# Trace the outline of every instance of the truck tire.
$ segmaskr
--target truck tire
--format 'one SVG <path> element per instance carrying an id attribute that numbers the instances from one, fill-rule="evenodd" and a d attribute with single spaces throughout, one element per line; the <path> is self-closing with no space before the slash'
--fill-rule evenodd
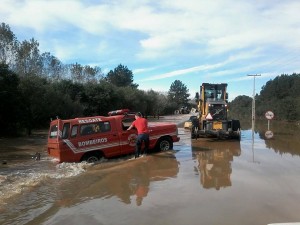
<path id="1" fill-rule="evenodd" d="M 192 125 L 191 132 L 191 139 L 196 139 L 195 131 L 195 127 L 196 126 Z"/>
<path id="2" fill-rule="evenodd" d="M 88 152 L 90 153 L 86 153 L 83 157 L 81 161 L 86 161 L 88 163 L 94 163 L 100 160 L 101 156 L 99 153 L 100 152 Z"/>
<path id="3" fill-rule="evenodd" d="M 192 121 L 191 135 L 191 139 L 197 139 L 198 137 L 198 131 L 200 127 L 199 124 L 199 119 L 194 118 Z"/>
<path id="4" fill-rule="evenodd" d="M 240 121 L 238 120 L 232 120 L 232 130 L 234 131 L 236 131 L 240 130 Z"/>
<path id="5" fill-rule="evenodd" d="M 160 138 L 158 141 L 157 146 L 157 150 L 162 151 L 167 151 L 173 149 L 173 143 L 171 139 L 166 137 L 162 137 L 164 138 Z"/>
<path id="6" fill-rule="evenodd" d="M 195 132 L 191 132 L 191 139 L 197 139 L 197 136 L 193 133 Z"/>
<path id="7" fill-rule="evenodd" d="M 241 138 L 241 137 L 240 121 L 239 120 L 232 120 L 232 131 L 236 132 L 236 134 L 235 138 L 239 140 L 240 142 Z"/>
<path id="8" fill-rule="evenodd" d="M 191 133 L 191 139 L 196 139 L 197 140 L 198 136 L 199 138 L 198 131 L 199 127 L 196 127 L 192 126 Z"/>

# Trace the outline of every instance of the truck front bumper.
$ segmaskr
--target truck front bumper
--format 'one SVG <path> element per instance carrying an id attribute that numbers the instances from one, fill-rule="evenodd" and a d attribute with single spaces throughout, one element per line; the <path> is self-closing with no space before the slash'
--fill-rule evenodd
<path id="1" fill-rule="evenodd" d="M 221 130 L 199 130 L 195 133 L 197 133 L 197 135 L 209 136 L 213 136 L 219 138 L 239 138 L 240 136 L 240 131 L 223 130 L 219 129 Z"/>

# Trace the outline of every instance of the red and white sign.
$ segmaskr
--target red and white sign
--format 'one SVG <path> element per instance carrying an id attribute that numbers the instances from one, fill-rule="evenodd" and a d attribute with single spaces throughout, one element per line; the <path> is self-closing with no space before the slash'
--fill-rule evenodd
<path id="1" fill-rule="evenodd" d="M 274 113 L 271 111 L 267 111 L 265 114 L 266 119 L 271 120 L 274 118 Z"/>
<path id="2" fill-rule="evenodd" d="M 214 119 L 213 118 L 209 112 L 208 115 L 207 114 L 206 119 L 210 120 Z"/>
<path id="3" fill-rule="evenodd" d="M 265 136 L 268 140 L 269 139 L 273 138 L 273 132 L 269 130 L 265 132 Z"/>

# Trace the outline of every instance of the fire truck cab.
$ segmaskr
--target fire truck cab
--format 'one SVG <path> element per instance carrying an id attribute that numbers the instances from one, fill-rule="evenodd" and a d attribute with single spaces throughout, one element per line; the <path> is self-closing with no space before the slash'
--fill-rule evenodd
<path id="1" fill-rule="evenodd" d="M 134 120 L 134 116 L 126 113 L 125 115 L 118 115 L 112 113 L 113 116 L 100 116 L 79 118 L 64 120 L 58 119 L 51 121 L 48 137 L 47 151 L 49 155 L 55 158 L 60 162 L 78 162 L 83 161 L 92 162 L 100 160 L 102 158 L 110 158 L 134 153 L 137 134 L 136 129 L 126 130 Z M 177 126 L 172 123 L 153 122 L 148 124 L 150 140 L 149 149 L 168 150 L 172 149 L 173 143 L 179 141 Z"/>

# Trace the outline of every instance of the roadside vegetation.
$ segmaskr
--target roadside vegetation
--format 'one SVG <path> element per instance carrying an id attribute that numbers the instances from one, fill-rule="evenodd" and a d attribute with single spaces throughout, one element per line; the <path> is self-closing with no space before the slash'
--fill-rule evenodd
<path id="1" fill-rule="evenodd" d="M 0 136 L 18 135 L 25 132 L 30 135 L 32 130 L 48 127 L 50 119 L 58 117 L 63 119 L 86 116 L 105 115 L 112 110 L 127 108 L 133 111 L 139 110 L 146 115 L 161 115 L 172 114 L 183 106 L 192 107 L 188 88 L 179 80 L 175 80 L 166 93 L 157 92 L 153 90 L 146 91 L 138 89 L 138 84 L 134 83 L 134 74 L 127 66 L 120 64 L 105 75 L 100 68 L 96 66 L 82 65 L 76 62 L 71 64 L 63 64 L 59 59 L 48 52 L 40 53 L 39 44 L 34 38 L 19 42 L 7 23 L 1 23 L 0 28 Z M 258 117 L 264 116 L 265 111 L 272 109 L 276 115 L 276 119 L 287 120 L 300 120 L 300 74 L 282 75 L 270 80 L 262 89 L 260 95 L 256 95 L 256 111 Z M 245 96 L 239 96 L 229 103 L 230 116 L 237 118 L 250 118 L 252 98 Z"/>
<path id="2" fill-rule="evenodd" d="M 276 120 L 293 121 L 300 121 L 300 74 L 295 73 L 290 75 L 286 74 L 282 74 L 274 79 L 267 82 L 262 88 L 259 95 L 258 93 L 255 97 L 255 103 L 256 119 L 265 119 L 265 113 L 270 110 L 274 112 Z M 229 111 L 230 117 L 235 118 L 244 119 L 251 118 L 252 110 L 252 97 L 247 96 L 243 95 L 244 96 L 239 96 L 229 103 Z"/>
<path id="3" fill-rule="evenodd" d="M 132 71 L 122 64 L 111 70 L 106 74 L 103 73 L 100 67 L 92 67 L 88 65 L 82 65 L 78 63 L 68 64 L 64 64 L 56 57 L 47 52 L 41 53 L 39 49 L 39 43 L 34 39 L 26 40 L 19 42 L 7 23 L 1 23 L 0 29 L 0 136 L 18 135 L 24 132 L 30 135 L 32 130 L 42 128 L 48 127 L 50 119 L 58 117 L 64 119 L 69 118 L 99 115 L 106 115 L 110 111 L 118 109 L 127 108 L 133 111 L 140 111 L 146 115 L 160 115 L 171 114 L 180 107 L 184 105 L 188 105 L 189 97 L 188 90 L 185 84 L 178 80 L 173 82 L 168 92 L 164 93 L 157 92 L 153 90 L 144 91 L 138 89 L 138 85 L 134 83 Z"/>

